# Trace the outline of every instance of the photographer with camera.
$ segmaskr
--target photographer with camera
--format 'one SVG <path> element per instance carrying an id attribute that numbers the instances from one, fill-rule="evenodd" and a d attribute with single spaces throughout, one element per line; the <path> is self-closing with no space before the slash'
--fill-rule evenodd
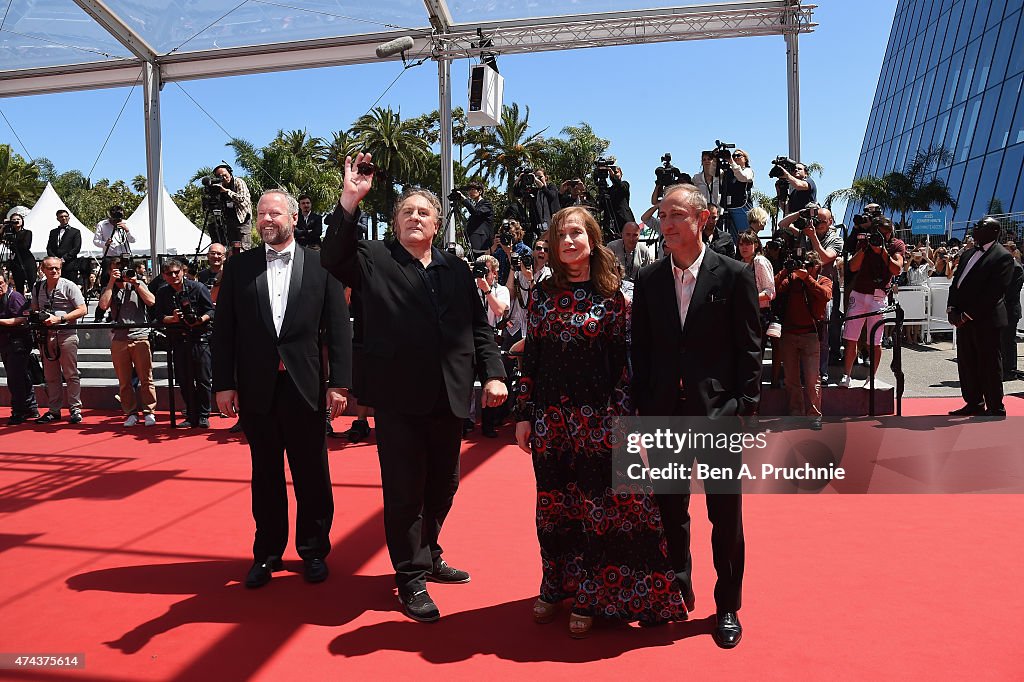
<path id="1" fill-rule="evenodd" d="M 206 190 L 219 205 L 222 212 L 224 231 L 223 235 L 210 235 L 213 240 L 228 244 L 240 243 L 243 251 L 252 248 L 251 224 L 252 214 L 252 205 L 250 193 L 246 183 L 242 179 L 233 176 L 233 170 L 228 164 L 222 163 L 214 168 L 212 177 L 203 178 L 202 182 Z"/>
<path id="2" fill-rule="evenodd" d="M 10 393 L 11 414 L 7 422 L 7 426 L 14 426 L 39 417 L 33 384 L 29 370 L 29 366 L 32 343 L 31 334 L 25 325 L 29 308 L 29 303 L 22 293 L 14 290 L 8 282 L 6 277 L 0 273 L 0 357 L 6 373 L 6 380 Z"/>
<path id="3" fill-rule="evenodd" d="M 480 300 L 486 314 L 488 324 L 495 329 L 496 338 L 499 338 L 510 307 L 510 293 L 508 288 L 498 282 L 498 274 L 499 268 L 497 259 L 489 255 L 482 255 L 475 260 L 473 267 L 473 276 L 477 287 Z M 481 427 L 484 437 L 496 438 L 502 406 L 492 407 L 484 406 L 481 415 Z M 512 258 L 516 261 L 516 266 L 521 266 L 520 256 L 514 254 Z"/>
<path id="4" fill-rule="evenodd" d="M 880 215 L 874 215 L 871 220 L 871 232 L 860 232 L 856 251 L 849 261 L 849 270 L 851 277 L 846 278 L 851 290 L 843 334 L 846 344 L 843 361 L 844 371 L 838 386 L 848 388 L 851 381 L 850 376 L 858 350 L 858 341 L 862 331 L 866 329 L 871 350 L 871 374 L 877 371 L 881 356 L 882 325 L 871 331 L 882 318 L 881 314 L 875 314 L 865 317 L 858 316 L 881 310 L 886 304 L 886 296 L 894 277 L 902 272 L 906 251 L 904 241 L 893 237 L 894 230 L 891 221 Z"/>
<path id="5" fill-rule="evenodd" d="M 312 198 L 307 194 L 302 194 L 297 197 L 299 210 L 298 217 L 294 232 L 295 241 L 301 246 L 319 249 L 322 243 L 323 223 L 323 215 L 312 211 Z"/>
<path id="6" fill-rule="evenodd" d="M 817 251 L 808 251 L 802 258 L 797 256 L 790 257 L 776 277 L 777 310 L 782 326 L 781 347 L 782 365 L 785 377 L 785 384 L 790 416 L 811 416 L 811 429 L 821 430 L 821 384 L 819 372 L 821 338 L 827 336 L 826 307 L 832 296 L 832 281 L 821 273 L 821 260 Z"/>
<path id="7" fill-rule="evenodd" d="M 33 235 L 31 231 L 24 227 L 24 215 L 15 211 L 24 210 L 15 208 L 10 212 L 0 231 L 0 243 L 9 264 L 10 271 L 14 279 L 16 289 L 20 292 L 27 292 L 27 287 L 36 281 L 37 275 L 36 262 L 31 250 Z"/>
<path id="8" fill-rule="evenodd" d="M 468 237 L 474 256 L 486 252 L 493 241 L 495 235 L 493 222 L 494 218 L 492 205 L 483 195 L 484 187 L 480 182 L 472 181 L 466 184 L 467 196 L 457 189 L 453 190 L 448 199 L 454 204 L 461 203 L 469 213 L 465 232 Z"/>
<path id="9" fill-rule="evenodd" d="M 173 351 L 175 377 L 185 403 L 185 421 L 178 423 L 179 428 L 209 428 L 209 418 L 211 407 L 211 358 L 210 341 L 214 308 L 209 291 L 205 285 L 184 277 L 185 265 L 177 259 L 169 259 L 163 263 L 161 272 L 167 285 L 159 289 L 156 295 L 155 308 L 157 319 L 168 325 L 166 332 Z"/>
<path id="10" fill-rule="evenodd" d="M 809 177 L 806 165 L 792 160 L 787 157 L 777 157 L 773 161 L 773 167 L 768 176 L 777 178 L 776 187 L 780 199 L 779 204 L 783 211 L 787 213 L 794 213 L 817 201 L 816 186 L 813 179 Z"/>
<path id="11" fill-rule="evenodd" d="M 56 212 L 58 226 L 52 229 L 49 233 L 46 249 L 46 255 L 59 257 L 62 261 L 62 270 L 63 276 L 81 286 L 82 282 L 79 261 L 78 257 L 82 246 L 82 235 L 78 229 L 70 225 L 70 214 L 66 209 L 61 209 Z"/>
<path id="12" fill-rule="evenodd" d="M 734 241 L 738 240 L 739 235 L 747 231 L 750 227 L 746 213 L 753 207 L 751 195 L 754 181 L 754 172 L 750 165 L 749 155 L 744 150 L 736 148 L 732 152 L 727 165 L 720 170 L 724 176 L 721 188 L 721 201 L 729 217 L 728 227 Z"/>
<path id="13" fill-rule="evenodd" d="M 111 358 L 119 384 L 119 402 L 126 416 L 124 427 L 134 427 L 139 421 L 138 413 L 142 413 L 145 427 L 156 425 L 155 411 L 157 402 L 156 388 L 153 380 L 152 359 L 148 328 L 126 328 L 112 329 Z M 111 310 L 111 322 L 127 325 L 145 324 L 149 321 L 147 308 L 154 305 L 156 299 L 144 282 L 139 280 L 130 260 L 115 257 L 111 263 L 110 278 L 99 298 L 98 307 L 103 310 Z M 139 380 L 138 399 L 132 383 L 133 373 Z"/>
<path id="14" fill-rule="evenodd" d="M 510 293 L 510 308 L 508 320 L 501 341 L 501 348 L 506 351 L 525 336 L 529 302 L 532 289 L 552 274 L 551 268 L 547 264 L 549 253 L 547 242 L 543 238 L 536 241 L 532 255 L 514 255 L 506 286 Z"/>
<path id="15" fill-rule="evenodd" d="M 58 257 L 45 257 L 41 263 L 45 279 L 38 281 L 33 288 L 29 321 L 50 328 L 45 333 L 45 338 L 40 342 L 49 411 L 37 419 L 35 423 L 46 424 L 59 420 L 63 395 L 62 376 L 67 388 L 67 397 L 71 424 L 82 422 L 81 409 L 82 405 L 78 359 L 79 338 L 73 322 L 87 314 L 87 307 L 79 285 L 61 276 L 62 264 Z"/>
<path id="16" fill-rule="evenodd" d="M 594 207 L 594 202 L 587 192 L 585 183 L 577 177 L 563 182 L 560 186 L 558 196 L 560 209 L 558 210 L 571 206 L 581 206 Z"/>
<path id="17" fill-rule="evenodd" d="M 498 281 L 507 281 L 509 274 L 512 270 L 511 265 L 511 260 L 514 255 L 520 257 L 531 254 L 529 247 L 523 242 L 524 236 L 523 228 L 517 220 L 505 219 L 502 223 L 490 247 L 488 254 L 496 258 L 499 264 Z"/>
<path id="18" fill-rule="evenodd" d="M 552 216 L 561 208 L 558 190 L 553 183 L 549 182 L 544 168 L 536 168 L 534 174 L 535 187 L 534 200 L 530 214 L 532 224 L 531 235 L 538 237 L 546 232 Z"/>
<path id="19" fill-rule="evenodd" d="M 839 294 L 838 280 L 839 276 L 836 261 L 843 248 L 842 236 L 834 228 L 834 218 L 830 210 L 811 203 L 799 211 L 787 215 L 779 221 L 778 228 L 785 231 L 796 238 L 796 244 L 799 253 L 815 252 L 820 260 L 821 274 L 829 279 L 833 288 L 832 294 L 826 304 L 826 317 L 829 321 L 828 333 L 821 335 L 820 362 L 819 371 L 822 383 L 827 383 L 830 351 L 834 345 L 838 351 L 840 331 L 839 309 L 833 302 Z M 832 339 L 832 328 L 836 330 Z"/>
<path id="20" fill-rule="evenodd" d="M 606 217 L 605 221 L 612 235 L 619 235 L 626 224 L 637 222 L 629 204 L 630 200 L 630 186 L 628 182 L 623 180 L 621 167 L 615 164 L 616 159 L 613 155 L 602 165 L 603 158 L 595 161 L 595 180 L 598 185 L 599 193 L 607 194 L 607 210 L 611 211 L 614 222 Z"/>
<path id="21" fill-rule="evenodd" d="M 125 212 L 122 206 L 113 206 L 108 209 L 108 217 L 97 224 L 93 237 L 93 244 L 98 248 L 102 249 L 99 282 L 100 287 L 105 287 L 110 277 L 109 273 L 110 264 L 114 257 L 131 255 L 131 244 L 136 243 L 136 238 L 129 230 L 125 217 Z"/>

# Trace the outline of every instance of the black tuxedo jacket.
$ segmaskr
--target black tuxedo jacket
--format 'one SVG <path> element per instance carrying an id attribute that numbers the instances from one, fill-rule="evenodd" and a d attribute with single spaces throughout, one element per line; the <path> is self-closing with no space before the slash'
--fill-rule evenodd
<path id="1" fill-rule="evenodd" d="M 342 285 L 321 266 L 317 252 L 297 246 L 294 255 L 286 310 L 280 335 L 275 330 L 269 300 L 265 247 L 251 249 L 231 257 L 225 265 L 217 304 L 213 338 L 213 387 L 215 391 L 238 390 L 240 409 L 257 414 L 267 414 L 271 410 L 274 382 L 282 362 L 310 409 L 317 409 L 323 406 L 324 380 L 331 387 L 347 388 L 351 386 L 351 325 Z M 322 366 L 321 341 L 328 349 L 328 372 Z"/>
<path id="2" fill-rule="evenodd" d="M 718 416 L 753 414 L 759 400 L 761 369 L 761 346 L 758 297 L 752 270 L 737 261 L 725 258 L 706 247 L 683 330 L 680 325 L 671 258 L 666 257 L 642 269 L 636 279 L 632 309 L 632 391 L 634 403 L 641 415 L 665 416 L 674 414 L 678 400 L 683 396 L 695 414 Z"/>
<path id="3" fill-rule="evenodd" d="M 319 247 L 321 243 L 323 228 L 323 215 L 311 211 L 307 219 L 305 220 L 300 210 L 294 234 L 296 240 L 301 246 L 314 247 Z"/>
<path id="4" fill-rule="evenodd" d="M 469 213 L 466 229 L 466 233 L 474 250 L 480 251 L 489 249 L 494 239 L 493 211 L 491 203 L 487 199 L 483 198 L 475 205 L 466 197 L 462 203 Z"/>
<path id="5" fill-rule="evenodd" d="M 967 276 L 963 278 L 963 270 L 979 246 L 961 255 L 950 287 L 947 305 L 960 313 L 967 313 L 974 321 L 967 323 L 991 327 L 1005 327 L 1008 323 L 1004 299 L 1014 272 L 1014 258 L 1000 243 L 994 242 L 975 264 Z"/>
<path id="6" fill-rule="evenodd" d="M 357 396 L 361 404 L 411 415 L 427 415 L 446 402 L 453 415 L 466 419 L 475 378 L 505 378 L 505 373 L 491 327 L 488 323 L 469 267 L 454 255 L 434 249 L 432 258 L 442 260 L 436 310 L 423 279 L 422 266 L 396 241 L 358 240 L 358 216 L 348 216 L 340 206 L 326 219 L 328 226 L 320 256 L 324 267 L 360 294 L 361 313 L 363 394 Z"/>
<path id="7" fill-rule="evenodd" d="M 49 233 L 46 249 L 47 256 L 55 256 L 63 259 L 66 265 L 74 263 L 78 256 L 82 246 L 82 239 L 81 232 L 76 228 L 69 225 L 65 230 L 64 234 L 58 242 L 58 235 L 60 228 L 54 228 Z"/>

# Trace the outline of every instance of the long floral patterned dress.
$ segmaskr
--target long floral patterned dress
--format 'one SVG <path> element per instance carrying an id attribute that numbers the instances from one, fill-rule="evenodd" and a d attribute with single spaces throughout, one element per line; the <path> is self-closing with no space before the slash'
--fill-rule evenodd
<path id="1" fill-rule="evenodd" d="M 621 291 L 606 299 L 588 283 L 574 283 L 571 289 L 552 293 L 539 286 L 532 291 L 516 417 L 518 421 L 531 421 L 533 432 L 531 441 L 537 488 L 536 520 L 542 560 L 541 598 L 552 604 L 571 597 L 576 613 L 619 618 L 627 621 L 658 622 L 680 618 L 686 613 L 667 555 L 660 511 L 650 491 L 636 485 L 625 488 L 612 484 L 612 450 L 617 438 L 613 425 L 615 418 L 629 413 L 626 333 L 628 325 L 626 302 Z"/>

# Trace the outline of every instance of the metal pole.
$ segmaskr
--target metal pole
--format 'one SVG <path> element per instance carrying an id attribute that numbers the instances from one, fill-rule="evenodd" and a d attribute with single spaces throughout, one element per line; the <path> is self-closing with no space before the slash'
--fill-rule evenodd
<path id="1" fill-rule="evenodd" d="M 798 20 L 799 0 L 795 0 L 792 11 L 787 18 L 792 24 L 789 29 L 784 35 L 787 53 L 787 78 L 788 112 L 789 157 L 797 161 L 801 161 L 800 116 L 799 44 Z"/>
<path id="2" fill-rule="evenodd" d="M 454 172 L 452 152 L 453 141 L 452 124 L 451 85 L 450 60 L 439 56 L 438 61 L 439 74 L 438 78 L 439 90 L 441 176 L 441 200 L 443 216 L 450 216 L 448 196 L 452 190 L 454 182 Z M 449 217 L 444 227 L 444 238 L 446 242 L 455 241 L 455 225 L 453 217 Z"/>
<path id="3" fill-rule="evenodd" d="M 160 98 L 161 78 L 159 65 L 147 61 L 143 67 L 144 102 L 147 169 L 147 184 L 150 242 L 151 246 L 150 252 L 154 269 L 158 267 L 157 254 L 166 251 L 163 218 L 162 143 L 161 139 Z"/>

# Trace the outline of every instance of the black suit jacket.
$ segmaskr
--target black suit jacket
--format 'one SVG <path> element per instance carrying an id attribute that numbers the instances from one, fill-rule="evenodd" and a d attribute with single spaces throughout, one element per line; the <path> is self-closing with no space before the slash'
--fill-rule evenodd
<path id="1" fill-rule="evenodd" d="M 492 329 L 488 324 L 469 267 L 454 255 L 434 249 L 433 258 L 445 261 L 439 269 L 440 285 L 436 310 L 422 278 L 421 265 L 396 241 L 358 240 L 358 216 L 348 216 L 340 206 L 327 219 L 328 226 L 321 254 L 322 263 L 329 271 L 359 293 L 361 308 L 363 394 L 357 396 L 361 404 L 411 415 L 428 415 L 446 401 L 453 415 L 466 419 L 475 375 L 482 380 L 506 377 Z"/>
<path id="2" fill-rule="evenodd" d="M 319 247 L 321 244 L 323 228 L 323 215 L 311 211 L 308 218 L 304 218 L 300 210 L 294 234 L 295 239 L 301 246 L 312 247 Z"/>
<path id="3" fill-rule="evenodd" d="M 634 374 L 632 384 L 633 401 L 641 415 L 658 416 L 673 415 L 681 394 L 696 412 L 714 417 L 753 413 L 759 400 L 761 369 L 761 347 L 758 297 L 752 270 L 737 261 L 725 258 L 706 247 L 687 315 L 685 329 L 680 328 L 671 257 L 666 257 L 642 269 L 636 279 L 632 309 L 632 343 L 631 356 Z"/>
<path id="4" fill-rule="evenodd" d="M 967 323 L 993 327 L 1005 327 L 1008 322 L 1004 299 L 1014 272 L 1014 258 L 1001 244 L 995 243 L 982 255 L 965 278 L 962 272 L 979 246 L 974 248 L 961 256 L 950 287 L 947 306 L 961 313 L 967 313 L 974 321 Z"/>
<path id="5" fill-rule="evenodd" d="M 493 242 L 495 230 L 493 223 L 493 209 L 491 203 L 486 199 L 481 197 L 480 201 L 475 206 L 470 199 L 464 198 L 462 202 L 469 213 L 466 229 L 466 233 L 474 250 L 479 251 L 487 250 Z"/>
<path id="6" fill-rule="evenodd" d="M 240 409 L 266 415 L 271 409 L 273 394 L 271 388 L 282 362 L 310 409 L 319 409 L 323 406 L 324 380 L 331 387 L 347 388 L 351 386 L 351 325 L 342 285 L 321 266 L 317 252 L 297 246 L 294 255 L 286 310 L 280 334 L 275 331 L 269 300 L 265 248 L 254 248 L 234 256 L 226 263 L 218 297 L 213 338 L 213 387 L 215 391 L 238 390 Z M 321 340 L 328 349 L 328 372 L 322 366 Z"/>
<path id="7" fill-rule="evenodd" d="M 49 233 L 46 249 L 47 256 L 55 256 L 63 259 L 66 265 L 73 264 L 77 259 L 82 246 L 82 239 L 81 232 L 76 228 L 69 225 L 65 230 L 63 237 L 58 241 L 58 235 L 60 228 L 54 228 Z"/>

